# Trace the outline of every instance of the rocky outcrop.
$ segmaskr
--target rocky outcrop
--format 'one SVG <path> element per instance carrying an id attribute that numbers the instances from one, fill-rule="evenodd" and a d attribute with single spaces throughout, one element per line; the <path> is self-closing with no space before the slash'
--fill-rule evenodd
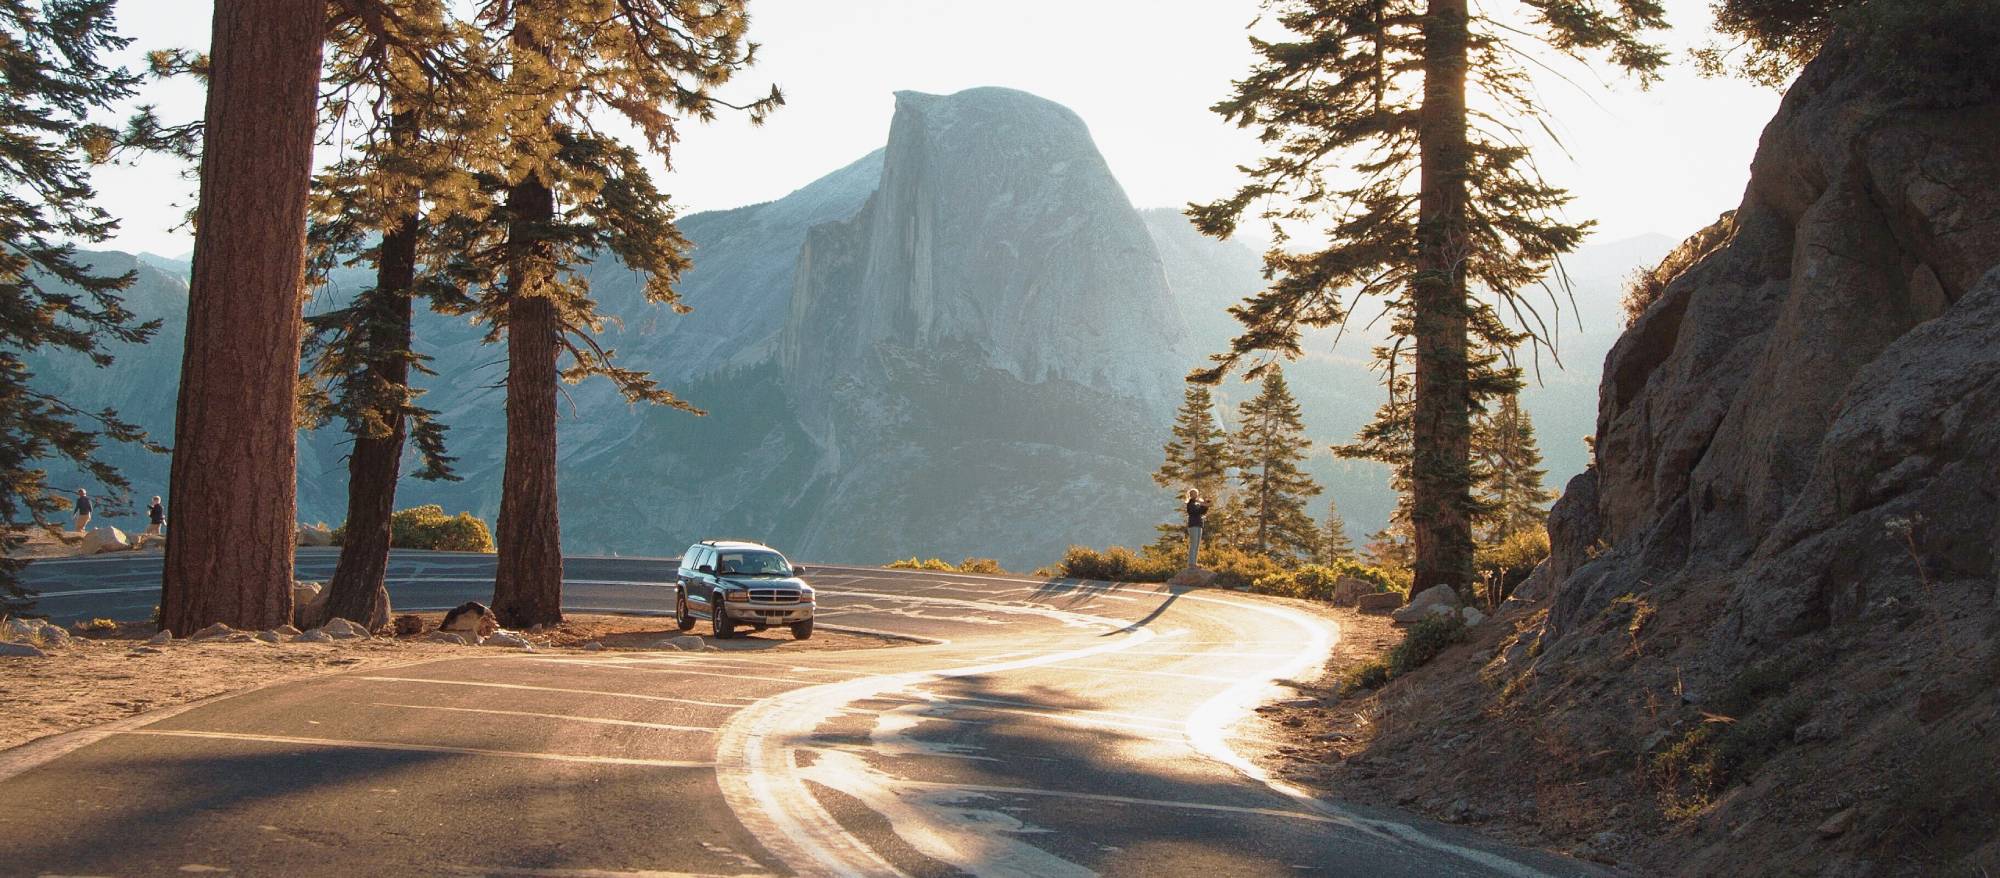
<path id="1" fill-rule="evenodd" d="M 1579 477 L 1551 517 L 1551 577 L 1561 582 L 1549 624 L 1557 635 L 1600 611 L 1614 598 L 1678 576 L 1733 575 L 1741 585 L 1727 608 L 1725 642 L 1745 646 L 1854 616 L 1885 582 L 1912 578 L 1912 564 L 1890 522 L 1920 517 L 1920 552 L 1933 578 L 1991 577 L 1999 480 L 1994 446 L 2000 375 L 1991 271 L 2000 260 L 1999 106 L 1946 107 L 1912 101 L 1845 49 L 1834 49 L 1807 69 L 1766 130 L 1744 201 L 1723 235 L 1704 231 L 1706 254 L 1675 273 L 1605 360 L 1594 470 Z"/>

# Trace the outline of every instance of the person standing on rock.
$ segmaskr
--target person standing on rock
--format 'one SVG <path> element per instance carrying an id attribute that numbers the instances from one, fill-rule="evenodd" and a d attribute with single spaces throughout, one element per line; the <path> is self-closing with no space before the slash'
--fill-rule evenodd
<path id="1" fill-rule="evenodd" d="M 166 520 L 166 516 L 160 496 L 154 496 L 148 509 L 148 525 L 143 534 L 148 535 L 161 535 Z"/>
<path id="2" fill-rule="evenodd" d="M 1191 570 L 1198 569 L 1199 551 L 1202 539 L 1204 517 L 1209 508 L 1198 488 L 1189 488 L 1185 495 L 1185 509 L 1187 534 L 1189 545 L 1187 568 Z"/>
<path id="3" fill-rule="evenodd" d="M 79 534 L 87 532 L 94 508 L 86 489 L 79 488 L 76 492 L 76 499 L 74 503 L 75 518 L 74 523 L 74 530 Z"/>

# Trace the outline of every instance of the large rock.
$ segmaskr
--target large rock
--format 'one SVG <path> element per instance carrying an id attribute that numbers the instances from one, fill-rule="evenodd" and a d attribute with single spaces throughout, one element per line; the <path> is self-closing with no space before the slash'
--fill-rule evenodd
<path id="1" fill-rule="evenodd" d="M 316 627 L 325 614 L 325 603 L 329 596 L 323 585 L 317 582 L 295 581 L 292 589 L 293 595 L 293 613 L 292 624 L 302 629 Z"/>
<path id="2" fill-rule="evenodd" d="M 333 545 L 333 533 L 331 528 L 323 523 L 312 525 L 300 524 L 297 529 L 297 544 L 302 547 L 327 547 Z"/>
<path id="3" fill-rule="evenodd" d="M 47 657 L 47 653 L 31 644 L 14 642 L 0 641 L 0 657 Z"/>
<path id="4" fill-rule="evenodd" d="M 1359 611 L 1373 613 L 1392 612 L 1404 606 L 1404 596 L 1394 592 L 1370 592 L 1359 595 L 1354 604 Z"/>
<path id="5" fill-rule="evenodd" d="M 1457 612 L 1460 602 L 1458 594 L 1450 585 L 1437 585 L 1412 596 L 1407 605 L 1395 611 L 1391 615 L 1394 620 L 1400 622 L 1413 622 L 1436 615 L 1449 615 Z"/>
<path id="6" fill-rule="evenodd" d="M 94 528 L 84 534 L 79 545 L 79 553 L 87 555 L 118 551 L 125 551 L 132 548 L 132 543 L 123 531 L 114 527 Z"/>
<path id="7" fill-rule="evenodd" d="M 1355 606 L 1363 595 L 1370 594 L 1377 591 L 1375 584 L 1350 576 L 1342 576 L 1335 583 L 1331 592 L 1331 603 L 1336 606 Z"/>
<path id="8" fill-rule="evenodd" d="M 707 644 L 702 637 L 694 635 L 680 635 L 661 641 L 657 647 L 685 651 L 701 651 Z"/>
<path id="9" fill-rule="evenodd" d="M 1793 635 L 1848 618 L 1913 571 L 1893 521 L 1920 516 L 1919 550 L 1933 580 L 1994 577 L 2000 500 L 2000 343 L 2000 280 L 1990 274 L 2000 257 L 2000 104 L 1977 91 L 1912 101 L 1902 74 L 1883 75 L 1875 58 L 1837 41 L 1802 73 L 1764 133 L 1741 208 L 1689 243 L 1687 258 L 1660 271 L 1665 287 L 1607 356 L 1601 384 L 1595 470 L 1577 478 L 1550 518 L 1554 598 L 1548 624 L 1559 639 L 1623 595 L 1711 577 L 1735 583 L 1711 643 L 1726 661 Z"/>
<path id="10" fill-rule="evenodd" d="M 335 618 L 330 620 L 320 629 L 329 636 L 338 640 L 368 638 L 372 636 L 371 631 L 366 627 L 345 618 Z"/>

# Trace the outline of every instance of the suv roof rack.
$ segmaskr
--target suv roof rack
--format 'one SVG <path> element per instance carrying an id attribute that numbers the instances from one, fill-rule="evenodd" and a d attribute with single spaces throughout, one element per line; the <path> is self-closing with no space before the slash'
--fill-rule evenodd
<path id="1" fill-rule="evenodd" d="M 755 540 L 736 538 L 721 538 L 719 539 L 706 539 L 699 541 L 699 545 L 706 545 L 713 546 L 725 543 L 738 543 L 752 545 L 765 545 L 760 542 Z"/>

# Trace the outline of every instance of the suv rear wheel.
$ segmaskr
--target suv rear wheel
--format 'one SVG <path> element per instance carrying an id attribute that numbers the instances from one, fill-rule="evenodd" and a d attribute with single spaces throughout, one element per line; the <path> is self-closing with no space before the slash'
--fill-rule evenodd
<path id="1" fill-rule="evenodd" d="M 736 627 L 734 622 L 728 618 L 725 610 L 722 605 L 722 593 L 718 590 L 712 599 L 713 603 L 710 610 L 713 632 L 715 637 L 719 639 L 730 639 L 736 637 Z"/>
<path id="2" fill-rule="evenodd" d="M 795 640 L 807 640 L 812 636 L 814 625 L 814 621 L 809 619 L 804 621 L 792 623 L 789 627 Z"/>

